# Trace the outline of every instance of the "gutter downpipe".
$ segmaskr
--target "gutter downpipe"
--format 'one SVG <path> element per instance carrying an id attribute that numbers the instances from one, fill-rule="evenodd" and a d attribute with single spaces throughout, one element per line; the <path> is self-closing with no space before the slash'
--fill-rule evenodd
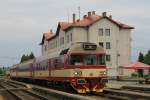
<path id="1" fill-rule="evenodd" d="M 86 27 L 87 31 L 87 42 L 91 42 L 89 40 L 89 26 Z"/>

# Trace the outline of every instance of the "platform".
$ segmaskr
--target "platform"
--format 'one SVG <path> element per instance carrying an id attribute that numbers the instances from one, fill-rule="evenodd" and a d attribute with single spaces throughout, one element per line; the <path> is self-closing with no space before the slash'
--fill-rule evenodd
<path id="1" fill-rule="evenodd" d="M 109 88 L 114 88 L 119 89 L 123 86 L 133 85 L 133 86 L 138 84 L 138 82 L 133 82 L 123 81 L 109 80 L 107 84 L 106 83 L 108 89 Z"/>

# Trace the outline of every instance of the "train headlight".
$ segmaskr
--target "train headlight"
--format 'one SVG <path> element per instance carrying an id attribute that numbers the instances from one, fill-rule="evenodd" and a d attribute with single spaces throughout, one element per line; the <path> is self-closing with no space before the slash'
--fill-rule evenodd
<path id="1" fill-rule="evenodd" d="M 74 72 L 74 75 L 78 75 L 78 72 Z"/>
<path id="2" fill-rule="evenodd" d="M 74 74 L 76 76 L 82 76 L 82 71 L 75 71 Z"/>
<path id="3" fill-rule="evenodd" d="M 106 75 L 108 73 L 105 71 L 101 71 L 100 70 L 99 75 Z"/>
<path id="4" fill-rule="evenodd" d="M 108 73 L 105 71 L 103 71 L 103 74 L 106 75 Z"/>

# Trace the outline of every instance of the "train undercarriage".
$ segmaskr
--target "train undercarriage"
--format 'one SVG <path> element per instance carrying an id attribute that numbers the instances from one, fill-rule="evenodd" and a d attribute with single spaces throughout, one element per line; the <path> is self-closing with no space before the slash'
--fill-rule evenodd
<path id="1" fill-rule="evenodd" d="M 55 80 L 43 79 L 28 78 L 16 77 L 11 77 L 11 79 L 18 81 L 30 83 L 44 86 L 52 87 L 56 87 L 58 88 L 67 90 L 68 89 L 73 89 L 78 93 L 83 93 L 98 92 L 103 92 L 103 91 L 106 86 L 106 83 L 109 81 L 105 78 L 74 78 L 67 80 L 59 81 L 61 80 L 57 80 L 53 81 Z"/>

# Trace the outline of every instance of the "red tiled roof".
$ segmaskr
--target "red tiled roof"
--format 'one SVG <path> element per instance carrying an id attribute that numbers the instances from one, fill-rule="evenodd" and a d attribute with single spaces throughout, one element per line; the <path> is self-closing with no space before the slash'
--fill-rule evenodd
<path id="1" fill-rule="evenodd" d="M 47 40 L 56 34 L 52 32 L 45 32 L 44 34 L 43 32 L 44 39 Z"/>
<path id="2" fill-rule="evenodd" d="M 42 43 L 41 41 L 40 45 L 42 45 L 44 42 L 44 40 L 48 40 L 47 41 L 54 36 L 55 36 L 55 33 L 54 33 L 50 31 L 51 32 L 47 32 L 43 33 Z"/>
<path id="3" fill-rule="evenodd" d="M 64 30 L 68 28 L 72 25 L 72 23 L 66 22 L 59 22 L 61 29 Z"/>
<path id="4" fill-rule="evenodd" d="M 84 18 L 81 20 L 77 21 L 74 23 L 60 22 L 61 29 L 65 30 L 71 27 L 85 27 L 90 25 L 96 22 L 101 19 L 105 18 L 116 24 L 121 28 L 126 29 L 132 29 L 134 28 L 130 26 L 116 21 L 110 18 L 111 17 L 103 16 L 105 17 L 97 15 L 92 15 L 89 17 Z"/>
<path id="5" fill-rule="evenodd" d="M 136 63 L 132 63 L 128 65 L 126 65 L 122 68 L 129 69 L 150 69 L 150 65 L 145 64 L 140 62 L 134 62 Z"/>
<path id="6" fill-rule="evenodd" d="M 60 28 L 65 31 L 66 30 L 73 27 L 86 27 L 91 25 L 92 24 L 93 24 L 99 20 L 103 19 L 104 18 L 108 19 L 109 20 L 120 27 L 120 28 L 127 29 L 131 29 L 135 28 L 128 25 L 118 22 L 109 17 L 105 16 L 101 16 L 97 15 L 94 14 L 93 16 L 93 14 L 89 17 L 83 18 L 82 20 L 78 20 L 74 23 L 66 22 L 59 22 Z M 56 35 L 58 35 L 51 32 L 46 32 L 48 33 L 44 33 L 44 39 L 48 40 L 55 36 Z M 44 44 L 42 43 L 44 42 L 42 38 L 42 42 L 39 44 Z"/>
<path id="7" fill-rule="evenodd" d="M 79 21 L 77 21 L 71 26 L 83 26 L 84 27 L 92 24 L 101 19 L 103 17 L 96 15 L 92 15 L 89 17 L 87 17 Z"/>

